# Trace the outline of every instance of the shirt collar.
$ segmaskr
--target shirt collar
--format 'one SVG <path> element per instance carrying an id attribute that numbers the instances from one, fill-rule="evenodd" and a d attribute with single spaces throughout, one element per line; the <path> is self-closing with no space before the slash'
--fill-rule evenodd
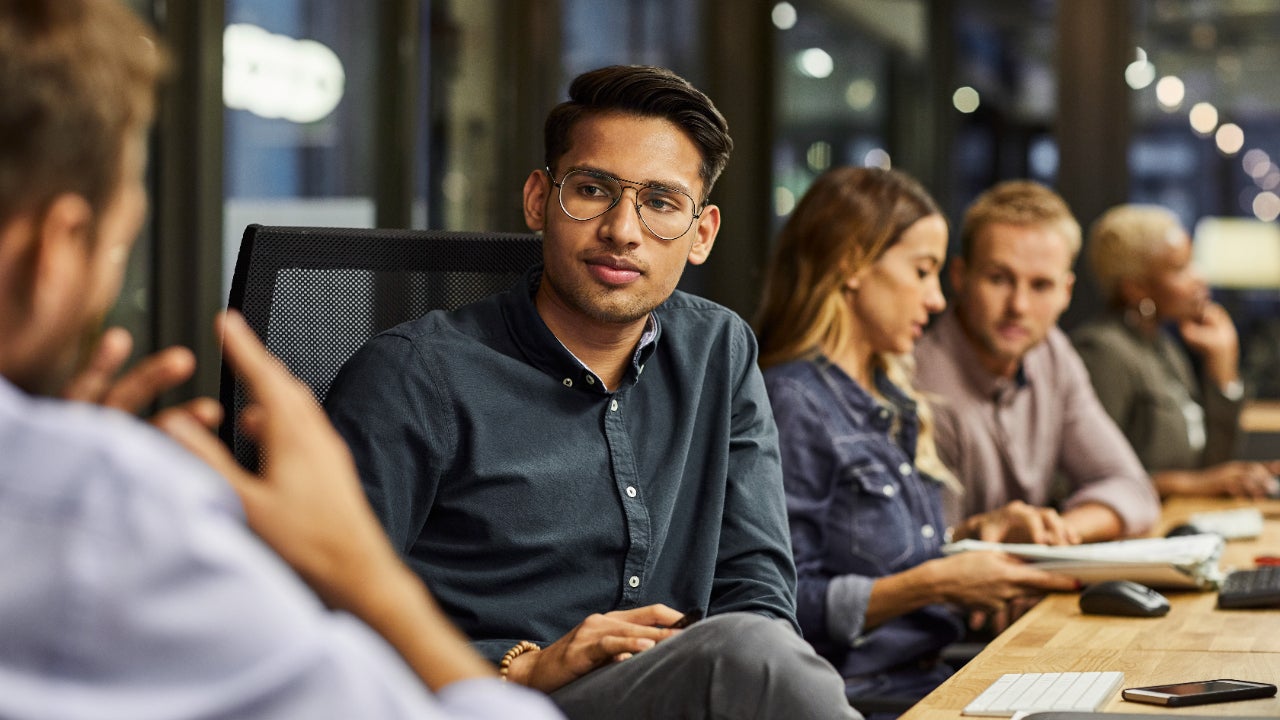
<path id="1" fill-rule="evenodd" d="M 888 431 L 895 413 L 914 419 L 917 412 L 917 404 L 892 382 L 882 370 L 876 368 L 873 380 L 880 395 L 889 403 L 890 407 L 886 407 L 875 399 L 868 391 L 841 369 L 824 356 L 820 356 L 814 361 L 836 397 L 845 398 L 854 418 L 866 418 L 875 428 Z"/>
<path id="2" fill-rule="evenodd" d="M 937 321 L 938 330 L 944 342 L 944 346 L 953 349 L 953 356 L 966 380 L 981 396 L 996 399 L 1010 396 L 1018 390 L 1030 386 L 1034 378 L 1028 374 L 1025 361 L 1020 364 L 1013 378 L 1008 378 L 992 373 L 983 365 L 977 352 L 961 324 L 957 313 L 949 308 Z"/>
<path id="3" fill-rule="evenodd" d="M 567 349 L 546 325 L 536 310 L 535 297 L 542 278 L 542 265 L 537 265 L 526 272 L 522 280 L 501 298 L 501 306 L 510 334 L 532 365 L 558 379 L 567 386 L 602 393 L 608 392 L 600 378 Z M 656 312 L 651 312 L 622 384 L 635 384 L 646 362 L 652 355 L 661 334 L 661 324 Z"/>

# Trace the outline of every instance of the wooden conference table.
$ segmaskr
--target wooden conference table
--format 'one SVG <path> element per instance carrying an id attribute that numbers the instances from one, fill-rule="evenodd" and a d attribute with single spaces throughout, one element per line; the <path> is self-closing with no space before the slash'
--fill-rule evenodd
<path id="1" fill-rule="evenodd" d="M 1217 610 L 1215 592 L 1166 592 L 1171 604 L 1170 613 L 1157 619 L 1083 615 L 1078 608 L 1078 593 L 1053 594 L 1036 605 L 940 687 L 902 716 L 903 720 L 938 720 L 962 718 L 961 709 L 1004 673 L 1080 671 L 1122 671 L 1125 675 L 1122 688 L 1216 678 L 1235 678 L 1280 684 L 1280 610 Z M 1251 502 L 1208 498 L 1174 498 L 1166 502 L 1158 534 L 1186 520 L 1192 512 L 1228 509 L 1251 505 L 1261 508 L 1265 518 L 1263 535 L 1255 540 L 1227 542 L 1221 561 L 1222 569 L 1254 567 L 1255 555 L 1280 555 L 1280 501 Z M 1185 708 L 1170 708 L 1123 701 L 1118 691 L 1101 711 L 1177 715 L 1232 715 L 1280 718 L 1280 697 Z"/>

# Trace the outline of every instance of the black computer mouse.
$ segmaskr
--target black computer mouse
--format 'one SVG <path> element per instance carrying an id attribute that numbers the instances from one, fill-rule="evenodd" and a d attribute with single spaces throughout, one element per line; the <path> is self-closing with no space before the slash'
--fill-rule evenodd
<path id="1" fill-rule="evenodd" d="M 1165 535 L 1166 538 L 1173 537 L 1186 536 L 1200 534 L 1204 532 L 1194 525 L 1187 523 L 1172 526 Z"/>
<path id="2" fill-rule="evenodd" d="M 1150 588 L 1139 583 L 1125 580 L 1112 580 L 1092 584 L 1080 594 L 1079 602 L 1082 613 L 1146 617 L 1164 616 L 1170 609 L 1169 601 L 1161 594 Z"/>

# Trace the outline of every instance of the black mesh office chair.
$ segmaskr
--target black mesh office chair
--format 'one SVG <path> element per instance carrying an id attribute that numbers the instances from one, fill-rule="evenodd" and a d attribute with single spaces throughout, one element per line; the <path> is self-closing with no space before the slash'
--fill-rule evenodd
<path id="1" fill-rule="evenodd" d="M 265 226 L 255 224 L 246 227 L 233 276 L 228 306 L 239 311 L 271 351 L 324 402 L 334 376 L 346 361 L 370 336 L 436 308 L 451 309 L 512 286 L 529 267 L 541 261 L 541 239 L 527 234 Z M 219 397 L 226 415 L 220 434 L 240 463 L 251 469 L 257 466 L 257 448 L 238 428 L 237 419 L 246 402 L 245 390 L 223 362 Z"/>

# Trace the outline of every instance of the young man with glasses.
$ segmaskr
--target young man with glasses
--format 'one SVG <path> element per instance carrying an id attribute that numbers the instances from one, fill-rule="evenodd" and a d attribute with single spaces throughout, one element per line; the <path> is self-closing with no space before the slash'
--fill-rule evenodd
<path id="1" fill-rule="evenodd" d="M 525 180 L 523 209 L 528 226 L 544 235 L 544 262 L 511 291 L 449 313 L 434 312 L 374 338 L 343 368 L 328 398 L 330 415 L 351 446 L 369 497 L 396 545 L 482 654 L 499 663 L 507 679 L 549 692 L 570 717 L 852 717 L 839 676 L 795 633 L 795 571 L 790 553 L 776 434 L 749 326 L 722 306 L 674 290 L 686 264 L 705 262 L 719 230 L 719 210 L 707 197 L 732 148 L 724 119 L 704 95 L 670 71 L 647 67 L 608 67 L 579 76 L 545 123 L 546 163 Z M 709 616 L 685 630 L 671 628 L 693 608 Z"/>

